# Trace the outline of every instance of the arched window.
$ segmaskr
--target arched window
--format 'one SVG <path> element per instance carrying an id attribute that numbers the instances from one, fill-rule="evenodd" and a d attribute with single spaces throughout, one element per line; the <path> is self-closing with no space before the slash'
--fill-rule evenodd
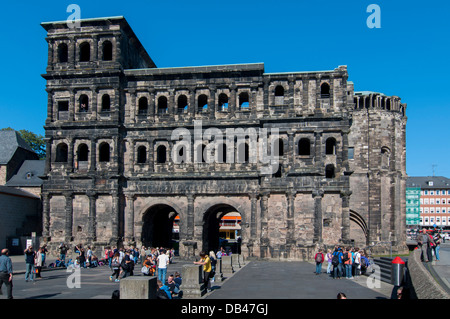
<path id="1" fill-rule="evenodd" d="M 307 138 L 301 138 L 298 143 L 298 155 L 302 155 L 307 156 L 311 155 L 311 151 L 310 140 Z"/>
<path id="2" fill-rule="evenodd" d="M 331 137 L 326 140 L 326 155 L 336 155 L 336 140 L 332 137 Z"/>
<path id="3" fill-rule="evenodd" d="M 166 97 L 164 96 L 160 96 L 158 99 L 158 113 L 161 114 L 166 114 L 168 111 L 168 102 Z"/>
<path id="4" fill-rule="evenodd" d="M 99 162 L 109 162 L 110 160 L 110 147 L 108 143 L 104 142 L 100 144 L 99 149 Z"/>
<path id="5" fill-rule="evenodd" d="M 64 63 L 68 62 L 68 47 L 66 43 L 60 43 L 58 47 L 58 60 L 60 63 Z"/>
<path id="6" fill-rule="evenodd" d="M 178 97 L 177 106 L 178 113 L 187 113 L 188 111 L 188 101 L 186 95 L 181 95 Z"/>
<path id="7" fill-rule="evenodd" d="M 110 100 L 110 96 L 108 94 L 104 94 L 102 97 L 102 103 L 101 110 L 104 111 L 110 111 L 110 104 L 111 104 Z"/>
<path id="8" fill-rule="evenodd" d="M 335 178 L 335 169 L 333 164 L 328 164 L 327 166 L 326 164 L 325 171 L 325 177 L 330 179 L 331 178 Z"/>
<path id="9" fill-rule="evenodd" d="M 56 148 L 56 153 L 55 162 L 67 162 L 68 160 L 68 148 L 67 144 L 63 143 L 59 143 Z"/>
<path id="10" fill-rule="evenodd" d="M 89 109 L 89 99 L 87 95 L 83 94 L 82 94 L 79 99 L 79 108 L 80 112 L 87 112 Z"/>
<path id="11" fill-rule="evenodd" d="M 284 88 L 280 85 L 278 85 L 275 89 L 275 105 L 283 105 L 284 103 Z"/>
<path id="12" fill-rule="evenodd" d="M 220 93 L 218 99 L 218 105 L 220 110 L 224 111 L 228 110 L 228 96 L 224 93 Z"/>
<path id="13" fill-rule="evenodd" d="M 79 58 L 80 62 L 86 62 L 90 61 L 90 45 L 88 42 L 84 42 L 80 44 L 79 49 Z"/>
<path id="14" fill-rule="evenodd" d="M 159 145 L 157 149 L 157 163 L 162 164 L 166 163 L 166 150 L 167 152 L 166 146 L 162 145 Z"/>
<path id="15" fill-rule="evenodd" d="M 112 43 L 109 41 L 104 41 L 102 47 L 102 60 L 105 61 L 111 61 L 113 57 L 113 50 Z"/>
<path id="16" fill-rule="evenodd" d="M 207 111 L 208 107 L 208 97 L 204 94 L 203 94 L 198 97 L 198 112 L 203 112 Z"/>
<path id="17" fill-rule="evenodd" d="M 249 107 L 249 96 L 247 92 L 243 92 L 239 94 L 239 107 L 242 109 L 248 109 Z"/>
<path id="18" fill-rule="evenodd" d="M 88 158 L 89 150 L 87 145 L 83 143 L 78 146 L 77 154 L 78 162 L 87 162 L 88 160 Z"/>
<path id="19" fill-rule="evenodd" d="M 390 149 L 387 147 L 385 146 L 381 148 L 381 168 L 384 169 L 389 169 L 390 165 Z"/>
<path id="20" fill-rule="evenodd" d="M 148 106 L 148 101 L 146 97 L 140 97 L 138 101 L 138 113 L 139 115 L 143 115 L 147 114 Z"/>
<path id="21" fill-rule="evenodd" d="M 145 146 L 139 146 L 137 150 L 137 163 L 142 164 L 146 163 L 147 159 L 147 150 Z"/>
<path id="22" fill-rule="evenodd" d="M 321 98 L 329 98 L 330 96 L 330 87 L 328 83 L 326 82 L 322 83 L 322 84 L 320 88 L 321 88 Z"/>

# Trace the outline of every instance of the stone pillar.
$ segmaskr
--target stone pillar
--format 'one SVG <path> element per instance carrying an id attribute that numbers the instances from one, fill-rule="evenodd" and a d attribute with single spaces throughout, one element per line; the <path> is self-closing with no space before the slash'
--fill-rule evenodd
<path id="1" fill-rule="evenodd" d="M 153 276 L 131 276 L 126 278 L 125 278 L 120 281 L 120 299 L 157 299 L 156 293 L 157 291 L 157 277 Z"/>
<path id="2" fill-rule="evenodd" d="M 44 240 L 44 241 L 48 241 L 50 237 L 50 204 L 51 194 L 45 193 L 43 193 L 43 212 L 42 216 L 43 220 L 43 227 L 42 236 Z"/>
<path id="3" fill-rule="evenodd" d="M 125 239 L 128 243 L 129 244 L 133 243 L 135 239 L 134 236 L 134 204 L 135 196 L 132 194 L 126 194 L 126 201 L 125 222 Z"/>
<path id="4" fill-rule="evenodd" d="M 312 195 L 314 199 L 314 233 L 313 242 L 316 243 L 322 243 L 323 239 L 322 238 L 323 222 L 322 203 L 322 199 L 325 193 L 321 190 L 316 190 L 314 191 L 313 191 Z"/>
<path id="5" fill-rule="evenodd" d="M 342 232 L 341 236 L 343 243 L 347 243 L 346 244 L 350 243 L 350 208 L 349 210 L 350 202 L 350 196 L 352 192 L 350 191 L 341 191 L 340 195 L 342 200 Z"/>
<path id="6" fill-rule="evenodd" d="M 97 195 L 92 191 L 90 191 L 86 194 L 89 198 L 89 202 L 88 223 L 88 229 L 87 240 L 88 242 L 95 241 L 96 239 L 96 201 Z"/>
<path id="7" fill-rule="evenodd" d="M 72 241 L 73 215 L 73 194 L 70 192 L 66 192 L 62 195 L 64 195 L 66 200 L 65 209 L 65 241 L 68 242 Z"/>
<path id="8" fill-rule="evenodd" d="M 222 262 L 221 269 L 224 274 L 230 274 L 234 273 L 233 262 L 233 255 L 229 256 L 222 256 L 221 258 Z"/>
<path id="9" fill-rule="evenodd" d="M 111 192 L 112 200 L 111 221 L 111 225 L 112 229 L 111 234 L 110 245 L 117 245 L 119 238 L 120 232 L 119 228 L 120 224 L 120 196 L 118 192 L 117 191 L 113 191 Z"/>
<path id="10" fill-rule="evenodd" d="M 45 168 L 45 175 L 46 175 L 51 171 L 51 167 L 52 149 L 52 142 L 50 138 L 45 138 L 46 147 L 46 151 Z"/>
<path id="11" fill-rule="evenodd" d="M 286 240 L 286 244 L 289 245 L 295 244 L 295 230 L 294 215 L 294 211 L 295 191 L 291 190 L 291 191 L 287 192 L 286 197 L 287 195 L 287 210 L 286 223 L 287 231 Z"/>
<path id="12" fill-rule="evenodd" d="M 183 299 L 192 299 L 201 298 L 206 292 L 207 287 L 203 282 L 203 276 L 202 267 L 204 266 L 198 265 L 183 265 L 182 272 L 182 284 L 180 288 L 183 292 Z"/>
<path id="13" fill-rule="evenodd" d="M 91 139 L 90 152 L 90 166 L 89 170 L 92 172 L 96 171 L 96 141 L 93 137 L 93 139 Z"/>
<path id="14" fill-rule="evenodd" d="M 214 279 L 215 281 L 220 282 L 224 281 L 223 273 L 222 268 L 222 259 L 217 259 L 216 266 L 216 271 Z"/>
<path id="15" fill-rule="evenodd" d="M 266 251 L 269 245 L 269 240 L 267 232 L 268 228 L 267 218 L 268 208 L 268 199 L 269 193 L 265 192 L 261 194 L 260 207 L 261 205 L 260 222 L 260 257 L 262 258 L 266 257 Z"/>

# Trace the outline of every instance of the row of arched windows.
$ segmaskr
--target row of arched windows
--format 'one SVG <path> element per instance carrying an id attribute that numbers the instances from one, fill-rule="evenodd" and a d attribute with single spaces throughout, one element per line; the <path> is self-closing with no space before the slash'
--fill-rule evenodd
<path id="1" fill-rule="evenodd" d="M 89 42 L 86 41 L 81 43 L 78 47 L 78 60 L 81 62 L 87 62 L 91 61 L 91 46 Z M 112 61 L 113 57 L 113 46 L 111 41 L 107 40 L 102 43 L 101 50 L 101 61 Z M 67 43 L 59 43 L 57 50 L 57 58 L 59 63 L 67 63 L 69 59 L 69 49 Z"/>
<path id="2" fill-rule="evenodd" d="M 189 104 L 187 95 L 182 94 L 178 96 L 176 103 L 176 113 L 180 114 L 188 112 L 188 108 Z M 168 100 L 166 96 L 159 96 L 156 101 L 156 108 L 158 114 L 164 114 L 168 113 Z M 208 96 L 205 94 L 198 95 L 196 109 L 198 113 L 205 112 L 208 110 Z M 149 105 L 148 97 L 143 96 L 138 99 L 138 114 L 143 115 L 147 114 Z M 245 109 L 249 108 L 249 95 L 246 91 L 239 94 L 238 100 L 238 104 L 240 109 Z M 229 101 L 228 95 L 224 93 L 220 93 L 218 97 L 218 102 L 219 110 L 227 110 Z"/>
<path id="3" fill-rule="evenodd" d="M 89 98 L 86 94 L 82 94 L 78 99 L 78 110 L 81 112 L 86 112 L 90 111 L 90 103 Z M 103 94 L 101 100 L 100 111 L 102 111 L 106 112 L 111 110 L 111 98 L 109 94 Z M 69 109 L 69 102 L 67 101 L 58 101 L 58 112 L 67 112 Z"/>
<path id="4" fill-rule="evenodd" d="M 298 143 L 297 148 L 297 154 L 301 156 L 311 156 L 311 141 L 307 138 L 301 138 Z M 68 147 L 66 143 L 62 142 L 57 145 L 55 162 L 67 162 L 68 158 Z M 109 162 L 110 158 L 110 147 L 108 143 L 102 142 L 99 146 L 99 162 Z M 83 143 L 78 146 L 77 153 L 77 161 L 88 161 L 89 147 Z M 336 141 L 332 136 L 326 140 L 325 155 L 336 155 Z M 166 163 L 167 159 L 167 149 L 165 145 L 159 145 L 156 150 L 157 156 L 157 163 Z M 137 150 L 137 163 L 147 163 L 147 148 L 144 146 L 139 146 Z M 285 156 L 285 149 L 283 139 L 276 139 L 274 148 L 278 150 L 278 156 Z M 227 158 L 227 148 L 226 143 L 223 143 L 219 148 L 219 162 L 225 163 Z M 247 142 L 244 145 L 244 161 L 248 161 L 249 157 L 249 148 Z M 180 147 L 178 151 L 179 156 L 184 156 L 184 147 Z M 199 150 L 199 154 L 203 154 L 205 146 L 205 144 L 200 144 L 201 150 Z M 203 157 L 199 160 L 205 162 Z"/>
<path id="5" fill-rule="evenodd" d="M 177 113 L 179 114 L 188 112 L 188 97 L 182 93 L 177 99 Z M 197 113 L 206 112 L 208 109 L 208 95 L 202 94 L 197 97 Z M 168 100 L 166 96 L 159 96 L 157 100 L 157 114 L 164 114 L 168 113 Z M 90 103 L 88 95 L 82 93 L 78 100 L 78 107 L 80 112 L 87 112 L 90 108 Z M 147 115 L 149 104 L 148 97 L 143 96 L 138 99 L 138 115 Z M 239 109 L 249 109 L 249 96 L 248 92 L 241 92 L 238 97 Z M 227 94 L 221 93 L 218 97 L 218 102 L 219 110 L 224 110 L 225 112 L 228 108 L 229 99 Z M 111 107 L 111 98 L 109 94 L 102 94 L 101 105 L 100 111 L 110 111 Z M 68 111 L 68 101 L 62 101 L 58 102 L 58 112 Z M 284 93 L 284 89 L 281 86 L 277 86 L 275 93 L 275 97 L 282 97 Z"/>
<path id="6" fill-rule="evenodd" d="M 68 161 L 68 156 L 69 152 L 67 143 L 61 142 L 56 147 L 56 151 L 55 162 L 60 163 L 64 163 Z M 106 142 L 102 142 L 99 146 L 98 150 L 99 154 L 98 158 L 99 162 L 110 162 L 110 155 L 111 149 L 110 145 Z M 88 162 L 89 147 L 83 143 L 78 146 L 76 153 L 77 157 L 77 162 Z"/>

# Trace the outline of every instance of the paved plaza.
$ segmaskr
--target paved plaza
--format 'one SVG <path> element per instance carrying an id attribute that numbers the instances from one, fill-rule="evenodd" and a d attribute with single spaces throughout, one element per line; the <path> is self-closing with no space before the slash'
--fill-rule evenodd
<path id="1" fill-rule="evenodd" d="M 390 299 L 393 286 L 381 281 L 379 287 L 370 288 L 369 284 L 373 282 L 366 275 L 355 280 L 341 279 L 333 279 L 325 273 L 326 269 L 322 269 L 323 273 L 317 277 L 314 273 L 315 267 L 312 262 L 251 261 L 232 274 L 225 274 L 225 280 L 221 282 L 214 282 L 212 291 L 202 297 L 209 300 L 267 299 L 336 299 L 337 292 L 344 292 L 349 299 Z M 113 291 L 119 289 L 120 284 L 108 280 L 111 273 L 110 269 L 106 266 L 89 269 L 81 269 L 80 282 L 75 282 L 73 272 L 65 269 L 48 270 L 42 272 L 42 279 L 37 279 L 33 282 L 25 282 L 25 262 L 23 256 L 12 256 L 13 266 L 15 274 L 13 282 L 13 295 L 15 299 L 110 299 Z M 444 287 L 448 289 L 450 278 L 450 244 L 446 243 L 441 246 L 441 261 L 426 265 L 441 282 Z M 168 273 L 181 272 L 183 265 L 193 263 L 189 261 L 183 261 L 175 258 L 174 262 L 168 266 Z M 135 269 L 135 275 L 140 276 L 139 271 L 142 265 L 138 264 Z M 55 260 L 51 257 L 47 258 L 48 263 Z M 2 294 L 0 299 L 5 299 L 6 295 Z M 80 283 L 77 289 L 76 283 Z"/>
<path id="2" fill-rule="evenodd" d="M 390 297 L 392 286 L 382 282 L 380 288 L 372 289 L 367 288 L 367 277 L 363 276 L 356 280 L 349 280 L 345 279 L 335 280 L 329 277 L 325 272 L 317 277 L 314 273 L 315 266 L 308 262 L 282 262 L 252 261 L 232 274 L 226 275 L 224 282 L 215 282 L 212 287 L 214 289 L 202 298 L 207 299 L 335 299 L 338 292 L 345 292 L 349 298 L 368 299 L 384 299 Z M 13 295 L 15 299 L 110 299 L 113 291 L 120 288 L 119 283 L 111 282 L 109 278 L 111 272 L 107 266 L 88 269 L 81 269 L 79 287 L 68 288 L 77 284 L 74 279 L 73 272 L 63 269 L 44 271 L 41 279 L 37 279 L 33 282 L 25 282 L 25 264 L 22 256 L 13 256 L 13 267 L 17 273 L 14 277 Z M 168 266 L 168 274 L 181 270 L 183 265 L 191 262 L 177 260 Z M 140 265 L 135 268 L 139 274 Z M 5 298 L 4 294 L 0 298 Z"/>

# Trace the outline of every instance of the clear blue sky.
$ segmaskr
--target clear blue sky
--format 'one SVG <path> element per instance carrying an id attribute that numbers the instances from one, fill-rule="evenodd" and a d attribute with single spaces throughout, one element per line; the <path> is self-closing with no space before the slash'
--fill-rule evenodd
<path id="1" fill-rule="evenodd" d="M 450 117 L 449 75 L 450 53 L 450 1 L 359 0 L 345 1 L 327 0 L 317 1 L 295 0 L 185 1 L 174 0 L 118 1 L 51 0 L 47 1 L 5 1 L 2 5 L 2 20 L 0 61 L 2 66 L 0 112 L 0 128 L 11 127 L 17 130 L 24 129 L 44 135 L 47 101 L 45 82 L 41 75 L 45 73 L 47 57 L 46 31 L 40 26 L 41 22 L 66 20 L 70 14 L 66 12 L 67 5 L 74 3 L 81 7 L 81 18 L 116 16 L 125 17 L 158 67 L 170 67 L 264 62 L 266 72 L 284 72 L 326 70 L 342 65 L 348 65 L 349 79 L 355 83 L 355 91 L 371 90 L 401 97 L 403 103 L 407 103 L 407 173 L 411 176 L 432 175 L 432 164 L 436 165 L 434 174 L 450 177 L 450 131 L 448 121 Z M 370 14 L 365 11 L 371 3 L 379 4 L 381 11 L 381 29 L 369 29 L 365 22 Z"/>

